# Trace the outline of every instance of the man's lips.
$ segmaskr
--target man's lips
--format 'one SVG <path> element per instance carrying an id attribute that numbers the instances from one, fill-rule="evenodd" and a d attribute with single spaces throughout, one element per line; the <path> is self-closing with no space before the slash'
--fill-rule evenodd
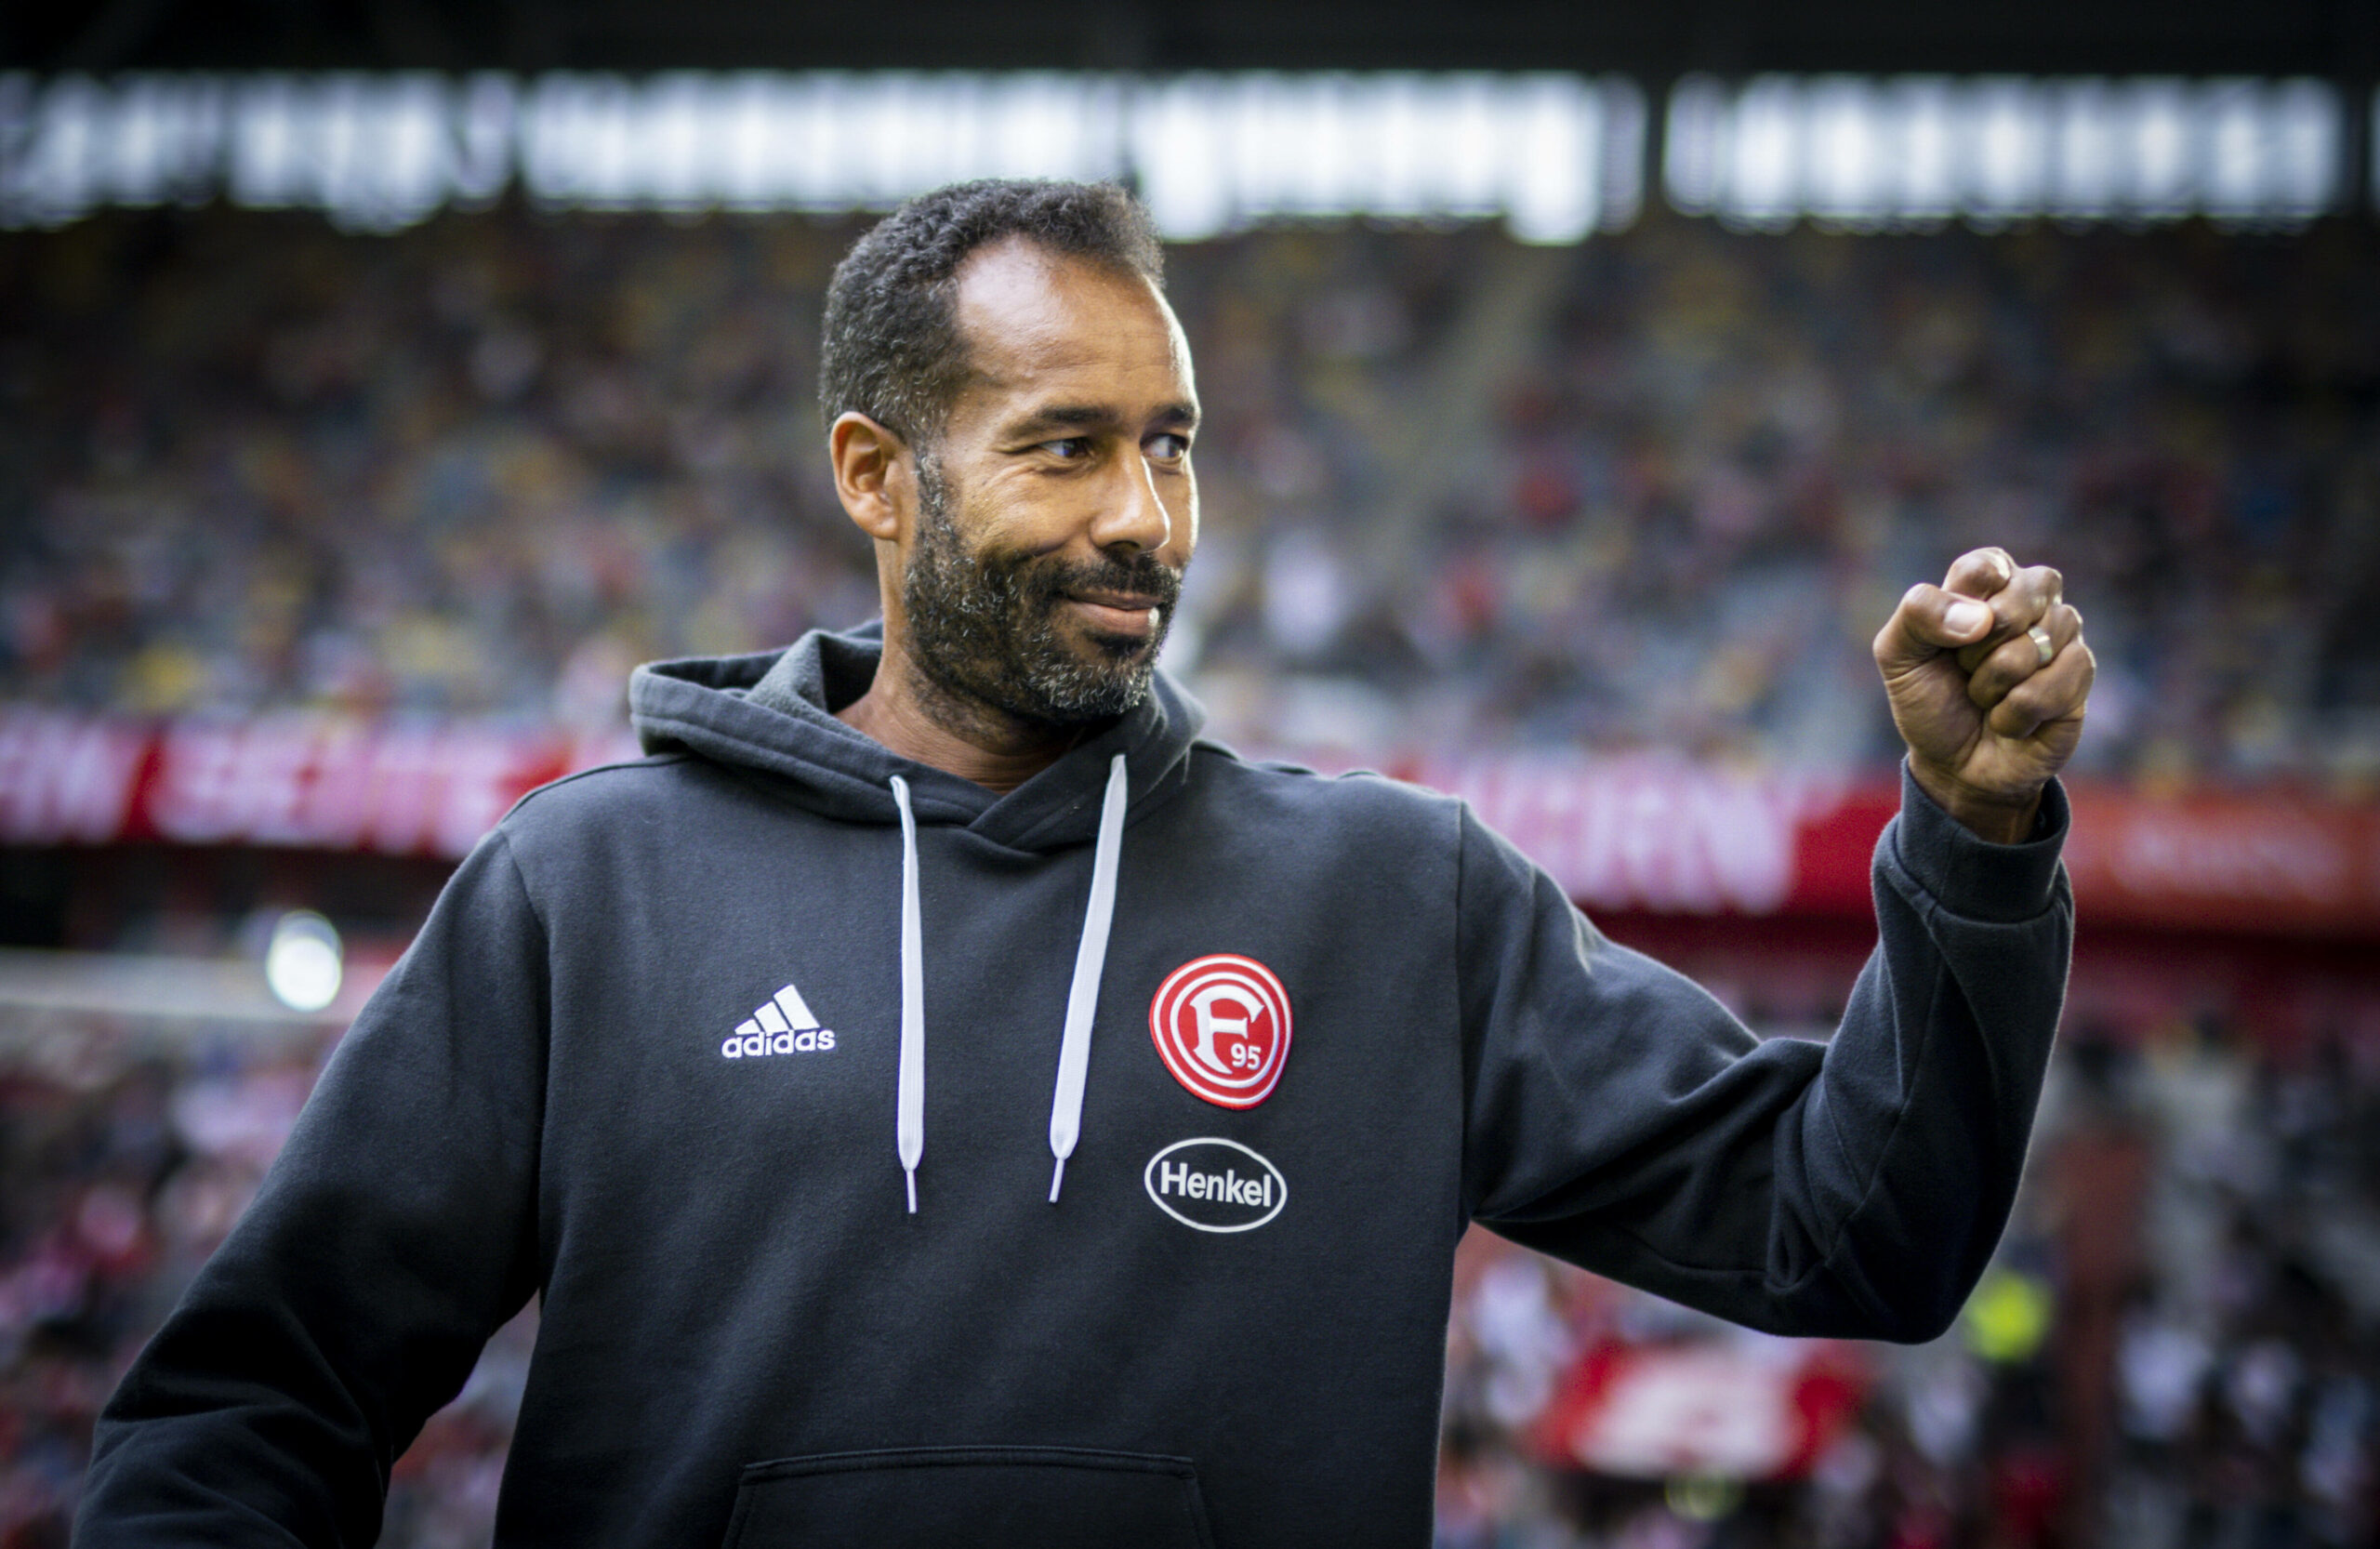
<path id="1" fill-rule="evenodd" d="M 1112 634 L 1146 635 L 1156 629 L 1159 613 L 1165 604 L 1162 599 L 1120 592 L 1073 593 L 1064 599 L 1094 628 Z"/>

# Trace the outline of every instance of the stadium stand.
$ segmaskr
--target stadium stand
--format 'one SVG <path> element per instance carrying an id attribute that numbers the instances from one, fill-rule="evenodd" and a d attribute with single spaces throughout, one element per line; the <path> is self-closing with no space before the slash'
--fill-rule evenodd
<path id="1" fill-rule="evenodd" d="M 1467 742 L 1668 748 L 1795 767 L 1873 763 L 1888 751 L 1863 642 L 1899 586 L 1987 533 L 2056 560 L 2088 602 L 2102 669 L 2085 770 L 2366 788 L 2380 770 L 2380 672 L 2357 624 L 2380 599 L 2380 305 L 2370 228 L 2334 222 L 2295 237 L 2226 236 L 2194 225 L 2140 232 L 1763 236 L 1659 217 L 1574 249 L 1524 249 L 1488 231 L 1274 230 L 1175 250 L 1172 283 L 1204 375 L 1206 542 L 1173 655 L 1233 736 L 1263 746 L 1342 745 L 1368 758 Z M 651 655 L 761 646 L 873 610 L 865 554 L 825 488 L 811 398 L 818 293 L 847 224 L 456 216 L 374 243 L 339 238 L 308 217 L 105 215 L 52 233 L 0 233 L 5 551 L 0 554 L 0 657 L 14 701 L 144 713 L 314 707 L 613 722 L 626 666 Z"/>

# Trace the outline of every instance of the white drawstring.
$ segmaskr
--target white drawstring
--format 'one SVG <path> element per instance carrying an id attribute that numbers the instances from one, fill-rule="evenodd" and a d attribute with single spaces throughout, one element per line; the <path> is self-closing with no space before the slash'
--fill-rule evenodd
<path id="1" fill-rule="evenodd" d="M 924 1030 L 918 841 L 907 783 L 896 774 L 889 780 L 899 809 L 904 843 L 901 952 L 902 1005 L 896 1106 L 896 1145 L 906 1179 L 908 1213 L 917 1213 L 916 1173 L 924 1147 Z"/>
<path id="2" fill-rule="evenodd" d="M 1115 906 L 1121 832 L 1128 801 L 1127 757 L 1119 751 L 1112 760 L 1099 826 L 1091 889 L 1066 1011 L 1050 1128 L 1050 1145 L 1056 1161 L 1049 1201 L 1058 1202 L 1065 1162 L 1078 1143 L 1091 1031 Z"/>
<path id="3" fill-rule="evenodd" d="M 1116 902 L 1121 835 L 1130 798 L 1126 757 L 1118 752 L 1111 761 L 1094 851 L 1092 880 L 1065 1015 L 1050 1128 L 1050 1144 L 1055 1161 L 1050 1201 L 1058 1202 L 1065 1163 L 1078 1141 L 1091 1039 Z M 904 847 L 901 954 L 902 1003 L 896 1106 L 896 1145 L 906 1181 L 908 1213 L 917 1213 L 916 1174 L 924 1148 L 924 1033 L 919 868 L 915 823 L 907 783 L 898 774 L 889 779 L 900 814 Z"/>

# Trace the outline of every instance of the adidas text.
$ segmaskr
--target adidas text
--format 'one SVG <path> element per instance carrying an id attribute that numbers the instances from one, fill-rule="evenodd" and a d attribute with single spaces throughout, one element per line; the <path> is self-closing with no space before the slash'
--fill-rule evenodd
<path id="1" fill-rule="evenodd" d="M 757 1009 L 752 1018 L 739 1025 L 721 1044 L 721 1056 L 732 1059 L 803 1053 L 824 1053 L 836 1047 L 835 1031 L 819 1026 L 793 985 L 787 984 Z"/>
<path id="2" fill-rule="evenodd" d="M 835 1046 L 835 1034 L 832 1029 L 818 1028 L 771 1034 L 757 1030 L 748 1034 L 732 1035 L 722 1042 L 721 1054 L 728 1058 L 755 1057 L 774 1054 L 831 1051 Z"/>

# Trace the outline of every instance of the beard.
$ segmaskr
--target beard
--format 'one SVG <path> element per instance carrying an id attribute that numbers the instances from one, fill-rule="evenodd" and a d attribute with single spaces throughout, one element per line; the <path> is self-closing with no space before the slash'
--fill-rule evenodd
<path id="1" fill-rule="evenodd" d="M 1061 726 L 1116 717 L 1145 699 L 1180 592 L 1181 574 L 1147 551 L 1085 563 L 1018 553 L 970 553 L 952 517 L 950 490 L 934 461 L 919 457 L 919 518 L 916 543 L 902 582 L 911 656 L 935 693 L 927 697 L 967 719 L 983 709 L 1028 723 Z M 1117 590 L 1157 601 L 1159 616 L 1145 637 L 1064 629 L 1058 612 L 1068 594 Z"/>

